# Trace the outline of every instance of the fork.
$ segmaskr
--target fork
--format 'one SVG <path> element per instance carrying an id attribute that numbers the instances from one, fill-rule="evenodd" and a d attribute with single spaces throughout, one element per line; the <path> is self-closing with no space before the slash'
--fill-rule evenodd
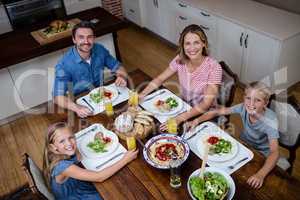
<path id="1" fill-rule="evenodd" d="M 228 166 L 228 168 L 232 170 L 233 168 L 234 170 L 235 166 L 248 159 L 248 157 L 246 157 L 236 162 L 235 164 Z"/>
<path id="2" fill-rule="evenodd" d="M 116 154 L 116 155 L 104 162 L 97 166 L 96 165 L 96 169 L 99 169 L 100 168 L 111 161 L 115 159 L 124 154 L 126 153 L 124 152 L 123 152 Z"/>
<path id="3" fill-rule="evenodd" d="M 96 126 L 94 127 L 80 135 L 81 136 L 76 137 L 77 140 L 88 133 L 95 131 L 97 128 Z"/>
<path id="4" fill-rule="evenodd" d="M 148 98 L 144 99 L 143 103 L 144 102 L 145 102 L 150 100 L 157 96 L 165 93 L 166 91 L 167 90 L 162 90 L 164 91 L 161 91 Z"/>

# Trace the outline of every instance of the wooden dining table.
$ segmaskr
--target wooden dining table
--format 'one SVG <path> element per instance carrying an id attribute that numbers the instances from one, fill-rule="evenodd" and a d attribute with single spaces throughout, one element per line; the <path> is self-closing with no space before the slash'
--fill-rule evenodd
<path id="1" fill-rule="evenodd" d="M 142 146 L 138 144 L 139 154 L 136 159 L 120 170 L 110 178 L 101 183 L 95 182 L 94 185 L 101 196 L 106 200 L 144 200 L 148 199 L 163 200 L 176 200 L 191 199 L 187 189 L 187 181 L 191 173 L 201 167 L 201 159 L 191 152 L 188 158 L 181 167 L 181 173 L 182 185 L 179 189 L 174 189 L 169 185 L 170 171 L 166 170 L 157 169 L 151 166 L 144 160 L 142 152 Z M 259 189 L 252 189 L 246 182 L 249 177 L 257 172 L 261 168 L 264 163 L 265 159 L 259 152 L 249 147 L 254 154 L 254 158 L 231 175 L 235 183 L 236 189 L 234 199 L 239 200 L 293 200 L 300 199 L 300 181 L 293 177 L 276 166 L 265 179 L 263 186 Z M 78 118 L 74 113 L 68 111 L 68 114 L 63 113 L 51 115 L 52 121 L 65 120 L 73 123 L 75 131 L 82 129 L 94 123 L 101 123 L 108 129 L 112 129 L 114 118 L 108 117 L 103 113 L 83 119 Z M 129 87 L 136 88 L 152 79 L 140 70 L 129 73 Z M 127 103 L 125 102 L 114 107 L 115 117 L 126 109 Z M 126 147 L 125 141 L 120 142 Z M 142 142 L 147 142 L 148 137 Z"/>

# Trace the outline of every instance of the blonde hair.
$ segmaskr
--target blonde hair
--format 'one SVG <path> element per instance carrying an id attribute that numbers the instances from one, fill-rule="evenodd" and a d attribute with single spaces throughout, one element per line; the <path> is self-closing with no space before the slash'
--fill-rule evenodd
<path id="1" fill-rule="evenodd" d="M 69 126 L 64 122 L 59 122 L 54 124 L 53 124 L 48 127 L 48 130 L 46 134 L 45 140 L 45 144 L 43 162 L 43 172 L 44 178 L 46 182 L 48 189 L 52 190 L 51 189 L 50 183 L 51 179 L 51 173 L 56 164 L 61 160 L 70 159 L 70 156 L 64 155 L 60 155 L 55 153 L 51 151 L 50 146 L 54 141 L 53 139 L 54 137 L 59 131 L 60 130 L 64 128 L 69 128 Z"/>
<path id="2" fill-rule="evenodd" d="M 207 37 L 205 33 L 201 28 L 201 27 L 195 24 L 188 25 L 190 26 L 185 27 L 180 36 L 179 41 L 179 46 L 177 52 L 178 50 L 179 58 L 179 63 L 182 64 L 186 63 L 189 59 L 187 55 L 185 54 L 184 49 L 184 40 L 185 36 L 189 33 L 197 34 L 202 42 L 204 43 L 204 46 L 202 50 L 202 55 L 204 56 L 208 56 L 208 42 Z"/>
<path id="3" fill-rule="evenodd" d="M 270 97 L 272 94 L 271 89 L 265 84 L 263 82 L 255 81 L 256 82 L 252 82 L 246 85 L 245 92 L 250 89 L 253 89 L 259 91 L 260 93 L 264 95 L 264 99 L 267 103 L 268 102 Z"/>

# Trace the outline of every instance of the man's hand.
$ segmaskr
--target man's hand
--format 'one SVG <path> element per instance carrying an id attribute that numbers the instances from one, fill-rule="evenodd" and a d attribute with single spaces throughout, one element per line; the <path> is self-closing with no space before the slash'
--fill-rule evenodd
<path id="1" fill-rule="evenodd" d="M 74 110 L 76 113 L 80 118 L 84 118 L 89 116 L 93 114 L 93 112 L 87 107 L 79 105 L 76 105 L 76 109 Z"/>
<path id="2" fill-rule="evenodd" d="M 128 84 L 127 83 L 126 79 L 121 76 L 117 76 L 116 80 L 115 81 L 115 85 L 117 86 L 124 87 Z"/>

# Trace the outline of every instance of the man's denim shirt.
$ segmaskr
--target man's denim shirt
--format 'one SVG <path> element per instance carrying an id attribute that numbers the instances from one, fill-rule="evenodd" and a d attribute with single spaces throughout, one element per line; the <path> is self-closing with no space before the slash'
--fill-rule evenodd
<path id="1" fill-rule="evenodd" d="M 120 62 L 110 55 L 109 51 L 99 44 L 94 44 L 91 53 L 91 59 L 90 64 L 81 58 L 75 46 L 69 49 L 58 63 L 55 69 L 55 78 L 53 92 L 53 96 L 61 96 L 65 95 L 68 90 L 68 85 L 72 84 L 73 90 L 73 94 L 77 95 L 82 92 L 87 91 L 99 86 L 103 81 L 103 73 L 105 66 L 113 72 L 114 72 L 119 68 Z"/>

